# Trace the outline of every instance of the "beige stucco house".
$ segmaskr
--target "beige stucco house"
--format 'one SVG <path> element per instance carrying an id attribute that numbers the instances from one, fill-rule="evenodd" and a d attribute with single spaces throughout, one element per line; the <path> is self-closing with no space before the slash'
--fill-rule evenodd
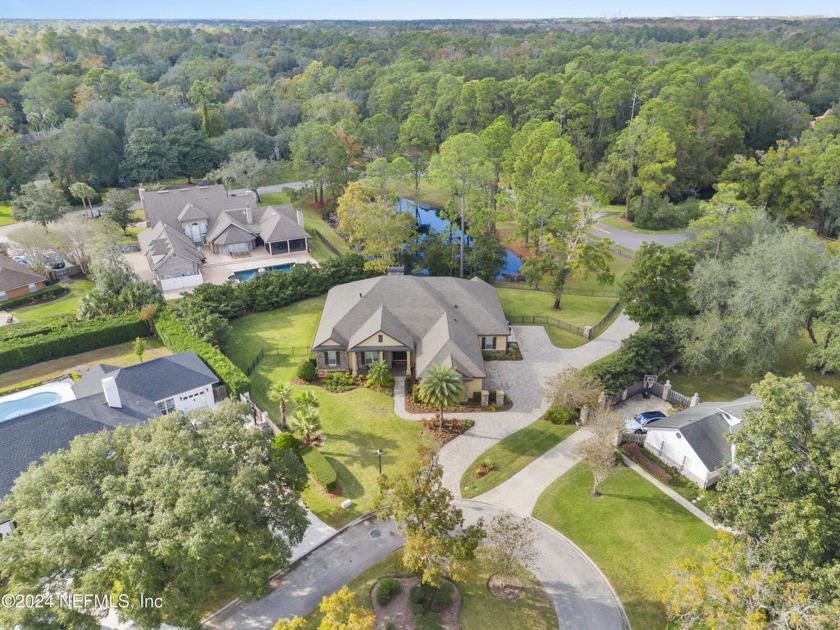
<path id="1" fill-rule="evenodd" d="M 484 389 L 485 368 L 482 350 L 506 351 L 509 327 L 495 289 L 480 279 L 465 280 L 456 278 L 391 275 L 363 280 L 333 287 L 328 294 L 313 345 L 319 371 L 349 371 L 354 374 L 364 374 L 370 364 L 378 360 L 386 361 L 394 373 L 422 377 L 430 366 L 440 364 L 451 366 L 463 376 L 467 398 Z"/>

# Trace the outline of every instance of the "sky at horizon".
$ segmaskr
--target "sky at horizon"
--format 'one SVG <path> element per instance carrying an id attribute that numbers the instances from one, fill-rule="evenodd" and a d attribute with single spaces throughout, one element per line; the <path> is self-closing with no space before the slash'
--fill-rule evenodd
<path id="1" fill-rule="evenodd" d="M 840 8 L 836 0 L 801 0 L 795 4 L 787 0 L 691 0 L 686 1 L 640 0 L 630 3 L 619 0 L 597 0 L 587 3 L 551 0 L 431 0 L 410 3 L 381 0 L 310 0 L 306 2 L 291 2 L 287 0 L 242 0 L 233 3 L 225 0 L 148 0 L 138 3 L 95 0 L 1 0 L 0 5 L 0 19 L 239 19 L 368 20 L 453 19 L 486 19 L 658 17 L 775 16 L 839 16 Z"/>

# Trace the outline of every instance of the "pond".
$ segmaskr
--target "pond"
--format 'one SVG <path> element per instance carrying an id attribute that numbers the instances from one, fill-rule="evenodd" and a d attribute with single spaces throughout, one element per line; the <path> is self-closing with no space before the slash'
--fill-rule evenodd
<path id="1" fill-rule="evenodd" d="M 461 231 L 457 226 L 440 216 L 440 208 L 422 203 L 416 204 L 412 199 L 400 198 L 397 205 L 397 209 L 402 212 L 412 212 L 417 219 L 418 227 L 433 230 L 438 233 L 448 233 L 452 242 L 459 242 Z M 506 261 L 505 266 L 498 277 L 517 275 L 521 269 L 522 261 L 520 257 L 510 249 L 506 249 Z M 471 242 L 468 235 L 467 243 Z"/>

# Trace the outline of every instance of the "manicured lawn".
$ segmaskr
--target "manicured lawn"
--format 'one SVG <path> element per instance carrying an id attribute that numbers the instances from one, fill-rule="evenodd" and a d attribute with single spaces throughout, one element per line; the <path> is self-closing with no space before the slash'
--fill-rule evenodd
<path id="1" fill-rule="evenodd" d="M 461 493 L 464 498 L 472 498 L 486 492 L 507 480 L 553 447 L 576 431 L 578 427 L 571 425 L 555 425 L 545 420 L 538 420 L 530 425 L 505 438 L 480 455 L 469 467 L 461 478 Z M 479 479 L 474 478 L 473 473 L 480 461 L 488 460 L 494 464 L 491 472 Z"/>
<path id="2" fill-rule="evenodd" d="M 361 388 L 336 395 L 313 386 L 319 399 L 323 432 L 326 436 L 326 443 L 320 450 L 336 470 L 342 496 L 329 495 L 311 482 L 304 494 L 304 501 L 322 520 L 337 528 L 372 509 L 377 490 L 378 466 L 377 449 L 383 449 L 382 464 L 384 473 L 397 474 L 414 455 L 422 432 L 418 423 L 400 419 L 393 412 L 393 398 L 388 394 Z M 312 342 L 325 298 L 321 297 L 303 301 L 282 309 L 248 316 L 233 322 L 233 340 L 229 345 L 228 354 L 239 367 L 247 367 L 262 347 L 275 352 L 266 356 L 252 376 L 252 397 L 260 408 L 268 411 L 275 421 L 279 421 L 279 413 L 267 395 L 274 384 L 293 380 L 298 364 L 310 356 L 308 349 Z M 350 498 L 354 506 L 345 510 L 340 507 L 341 501 Z M 311 388 L 294 385 L 295 391 Z"/>
<path id="3" fill-rule="evenodd" d="M 674 389 L 685 395 L 690 396 L 697 392 L 700 396 L 701 401 L 729 401 L 748 394 L 752 384 L 762 380 L 763 375 L 749 376 L 741 374 L 739 370 L 734 369 L 715 374 L 702 373 L 698 374 L 691 374 L 683 370 L 676 374 L 669 374 L 663 377 L 670 379 Z M 772 372 L 781 376 L 790 376 L 802 373 L 808 381 L 814 385 L 833 387 L 840 390 L 840 374 L 823 374 L 806 367 L 806 358 L 813 346 L 804 330 L 798 341 L 782 357 Z"/>
<path id="4" fill-rule="evenodd" d="M 312 256 L 319 262 L 335 256 L 314 234 L 312 230 L 316 230 L 321 234 L 335 247 L 341 252 L 345 253 L 350 251 L 350 247 L 341 237 L 323 218 L 320 212 L 306 204 L 300 205 L 304 212 L 304 227 L 312 233 L 313 237 L 310 241 Z M 266 193 L 261 195 L 261 206 L 291 203 L 286 191 L 278 193 Z"/>
<path id="5" fill-rule="evenodd" d="M 90 292 L 94 286 L 93 282 L 85 279 L 63 281 L 61 285 L 69 289 L 69 293 L 54 300 L 40 304 L 25 306 L 12 310 L 13 315 L 22 322 L 35 320 L 62 314 L 75 313 L 83 296 Z"/>
<path id="6" fill-rule="evenodd" d="M 683 229 L 675 229 L 653 230 L 638 228 L 631 222 L 624 220 L 621 215 L 608 215 L 601 218 L 600 222 L 615 229 L 644 234 L 670 234 L 683 232 Z"/>
<path id="7" fill-rule="evenodd" d="M 83 365 L 94 366 L 99 363 L 106 363 L 118 366 L 126 366 L 138 363 L 138 359 L 133 350 L 133 341 L 104 348 L 49 361 L 5 373 L 0 376 L 0 389 L 6 389 L 20 384 L 49 379 L 58 377 L 67 370 Z M 163 356 L 173 354 L 156 339 L 146 338 L 146 349 L 144 355 L 144 361 Z"/>
<path id="8" fill-rule="evenodd" d="M 552 484 L 541 496 L 532 515 L 555 528 L 582 548 L 607 576 L 622 601 L 633 628 L 648 630 L 666 627 L 668 623 L 657 593 L 670 566 L 693 554 L 699 547 L 714 537 L 714 531 L 648 482 L 628 468 L 619 466 L 601 486 L 602 496 L 594 498 L 587 493 L 592 483 L 591 474 L 584 464 L 578 464 Z"/>
<path id="9" fill-rule="evenodd" d="M 5 225 L 11 224 L 17 222 L 12 218 L 11 211 L 11 206 L 0 205 L 0 226 Z"/>
<path id="10" fill-rule="evenodd" d="M 558 627 L 558 620 L 552 604 L 539 581 L 532 576 L 523 582 L 525 587 L 519 600 L 504 600 L 494 597 L 487 588 L 487 582 L 493 571 L 486 550 L 480 547 L 476 558 L 471 564 L 471 575 L 467 582 L 459 585 L 463 597 L 459 625 L 465 630 L 526 628 L 530 630 L 554 629 Z M 408 575 L 398 561 L 402 552 L 398 551 L 364 572 L 347 585 L 354 593 L 358 604 L 372 610 L 370 592 L 379 577 L 402 575 Z M 306 617 L 306 629 L 316 629 L 322 616 L 317 610 Z"/>

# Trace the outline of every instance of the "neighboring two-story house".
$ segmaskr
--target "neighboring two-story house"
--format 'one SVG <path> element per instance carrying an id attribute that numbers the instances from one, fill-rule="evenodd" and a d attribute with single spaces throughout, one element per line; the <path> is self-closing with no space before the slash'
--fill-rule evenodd
<path id="1" fill-rule="evenodd" d="M 480 279 L 465 280 L 455 278 L 390 275 L 339 285 L 328 293 L 313 345 L 319 371 L 349 371 L 355 374 L 364 374 L 371 363 L 383 359 L 395 374 L 414 375 L 421 378 L 430 366 L 440 364 L 451 366 L 463 376 L 466 397 L 483 390 L 486 374 L 482 350 L 506 351 L 509 327 L 495 289 Z"/>
<path id="2" fill-rule="evenodd" d="M 201 270 L 206 258 L 203 248 L 210 254 L 235 256 L 249 253 L 259 248 L 268 255 L 308 251 L 310 236 L 304 228 L 303 213 L 289 204 L 257 208 L 257 196 L 251 191 L 237 195 L 229 195 L 222 185 L 209 185 L 175 190 L 147 191 L 140 186 L 140 197 L 148 228 L 138 236 L 141 248 L 163 291 L 193 287 L 203 282 Z"/>

